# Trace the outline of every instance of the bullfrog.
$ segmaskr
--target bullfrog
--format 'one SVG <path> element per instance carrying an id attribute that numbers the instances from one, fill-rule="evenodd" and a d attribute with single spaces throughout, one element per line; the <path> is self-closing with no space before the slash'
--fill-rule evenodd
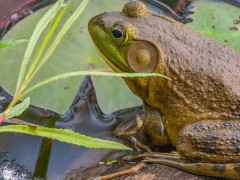
<path id="1" fill-rule="evenodd" d="M 146 77 L 124 78 L 125 82 L 133 93 L 143 100 L 144 114 L 141 118 L 143 122 L 138 131 L 138 138 L 153 149 L 173 146 L 178 153 L 165 153 L 161 152 L 147 153 L 137 157 L 144 157 L 142 161 L 147 162 L 154 162 L 173 167 L 193 174 L 200 175 L 233 179 L 240 179 L 240 77 L 240 52 L 217 42 L 168 17 L 153 13 L 142 3 L 137 1 L 131 1 L 124 6 L 121 12 L 105 12 L 92 18 L 89 22 L 88 27 L 90 35 L 98 51 L 109 66 L 118 73 L 126 72 L 139 73 L 160 73 L 172 79 L 170 80 L 154 76 Z"/>

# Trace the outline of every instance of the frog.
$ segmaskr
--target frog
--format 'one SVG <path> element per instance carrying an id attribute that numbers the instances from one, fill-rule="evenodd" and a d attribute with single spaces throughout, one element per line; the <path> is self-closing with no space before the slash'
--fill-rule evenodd
<path id="1" fill-rule="evenodd" d="M 159 73 L 168 77 L 172 80 L 155 76 L 123 78 L 130 90 L 142 100 L 144 114 L 141 118 L 143 124 L 138 129 L 136 135 L 143 143 L 149 145 L 155 152 L 148 152 L 128 158 L 132 160 L 140 158 L 143 162 L 163 164 L 196 175 L 235 179 L 240 179 L 240 77 L 240 52 L 231 48 L 193 30 L 181 23 L 171 18 L 150 11 L 142 2 L 132 1 L 125 4 L 121 12 L 105 12 L 92 18 L 87 25 L 89 33 L 97 50 L 110 68 L 117 73 Z M 161 152 L 161 149 L 173 146 L 177 152 Z"/>

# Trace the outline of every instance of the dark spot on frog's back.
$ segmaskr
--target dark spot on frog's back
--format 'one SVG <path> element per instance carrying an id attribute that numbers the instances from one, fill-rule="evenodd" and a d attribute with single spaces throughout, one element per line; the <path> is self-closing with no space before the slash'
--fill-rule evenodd
<path id="1" fill-rule="evenodd" d="M 232 125 L 230 121 L 228 120 L 224 120 L 222 121 L 221 122 L 221 128 L 226 129 L 231 129 L 232 127 Z"/>
<path id="2" fill-rule="evenodd" d="M 234 168 L 235 172 L 237 172 L 240 176 L 240 165 L 239 165 L 235 167 Z"/>
<path id="3" fill-rule="evenodd" d="M 238 28 L 236 27 L 230 27 L 229 30 L 234 31 L 238 31 Z"/>
<path id="4" fill-rule="evenodd" d="M 229 150 L 232 154 L 236 154 L 236 155 L 240 153 L 240 130 L 235 130 L 233 131 L 232 132 L 231 137 L 229 145 L 230 145 Z"/>
<path id="5" fill-rule="evenodd" d="M 191 124 L 191 129 L 192 127 L 193 131 L 200 132 L 205 131 L 203 130 L 207 130 L 206 129 L 203 123 L 201 122 L 203 121 L 199 121 L 195 122 Z"/>
<path id="6" fill-rule="evenodd" d="M 199 148 L 202 152 L 210 154 L 218 154 L 219 148 L 218 150 L 218 146 L 220 139 L 218 135 L 215 131 L 209 130 L 211 131 L 207 131 L 203 134 L 203 138 L 204 140 L 202 142 L 204 146 L 204 148 L 200 148 L 199 146 Z M 198 144 L 194 145 L 197 147 L 198 147 Z"/>
<path id="7" fill-rule="evenodd" d="M 184 137 L 180 134 L 178 138 L 178 143 L 176 144 L 180 145 L 184 143 Z"/>
<path id="8" fill-rule="evenodd" d="M 219 174 L 220 174 L 224 173 L 226 169 L 226 165 L 224 164 L 219 165 L 221 164 L 217 165 L 213 165 L 212 171 L 217 172 Z"/>

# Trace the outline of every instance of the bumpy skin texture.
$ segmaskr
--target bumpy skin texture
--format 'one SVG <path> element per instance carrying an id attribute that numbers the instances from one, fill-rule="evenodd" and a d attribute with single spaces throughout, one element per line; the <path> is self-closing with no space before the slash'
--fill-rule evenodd
<path id="1" fill-rule="evenodd" d="M 89 31 L 96 46 L 102 56 L 111 68 L 117 72 L 155 72 L 163 74 L 171 78 L 171 81 L 166 79 L 157 77 L 129 78 L 124 79 L 131 90 L 135 94 L 143 100 L 145 113 L 144 121 L 142 129 L 151 140 L 151 145 L 162 147 L 172 145 L 177 147 L 177 149 L 182 156 L 195 162 L 216 163 L 240 163 L 240 141 L 239 143 L 240 129 L 240 53 L 205 36 L 193 31 L 189 28 L 169 18 L 149 12 L 147 8 L 140 2 L 130 2 L 124 6 L 122 12 L 103 13 L 91 19 L 89 23 Z M 217 175 L 213 172 L 213 176 L 232 178 L 240 178 L 240 173 L 232 169 L 224 172 L 229 172 L 225 175 Z M 123 36 L 119 38 L 114 37 L 113 30 L 121 28 Z M 227 122 L 230 127 L 221 126 L 222 122 Z M 199 133 L 194 134 L 199 130 L 203 130 L 203 134 Z M 190 153 L 196 146 L 196 151 L 194 150 L 192 156 Z M 234 176 L 230 176 L 232 171 L 236 172 Z M 206 128 L 201 129 L 201 125 Z M 233 166 L 227 164 L 227 167 Z M 227 159 L 227 154 L 230 154 Z"/>

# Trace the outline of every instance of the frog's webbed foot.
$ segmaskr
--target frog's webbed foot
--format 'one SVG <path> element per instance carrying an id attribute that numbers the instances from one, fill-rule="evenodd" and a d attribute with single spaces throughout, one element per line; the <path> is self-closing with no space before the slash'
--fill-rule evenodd
<path id="1" fill-rule="evenodd" d="M 135 119 L 135 123 L 128 124 L 127 123 L 125 128 L 124 126 L 121 131 L 121 129 L 117 130 L 119 131 L 115 131 L 114 130 L 113 135 L 118 136 L 123 136 L 129 139 L 129 140 L 134 142 L 136 146 L 148 152 L 152 152 L 151 148 L 144 144 L 139 140 L 138 141 L 137 135 L 138 137 L 138 132 L 139 132 L 142 126 L 143 122 L 139 115 L 137 115 Z M 134 124 L 134 126 L 133 128 L 129 127 L 132 126 Z M 127 129 L 134 129 L 132 130 L 125 130 Z"/>
<path id="2" fill-rule="evenodd" d="M 149 163 L 165 165 L 174 168 L 190 173 L 197 175 L 204 176 L 208 176 L 225 178 L 230 179 L 240 179 L 240 163 L 206 163 L 192 162 L 187 160 L 182 157 L 176 152 L 173 153 L 146 153 L 133 156 L 126 156 L 125 155 L 124 160 L 131 161 L 135 161 L 140 160 L 145 163 Z"/>
<path id="3" fill-rule="evenodd" d="M 182 130 L 179 134 L 177 145 L 177 149 L 178 153 L 147 153 L 139 155 L 129 157 L 125 157 L 126 160 L 133 161 L 140 160 L 147 163 L 157 163 L 168 166 L 187 172 L 198 175 L 207 176 L 218 177 L 232 179 L 240 179 L 240 160 L 239 145 L 240 141 L 238 137 L 240 132 L 240 124 L 239 120 L 207 120 L 203 121 L 199 121 L 191 124 L 182 129 Z M 178 154 L 179 152 L 181 156 Z"/>
<path id="4" fill-rule="evenodd" d="M 179 159 L 175 157 L 173 158 L 162 158 L 158 159 L 149 157 L 150 158 L 146 158 L 141 162 L 152 163 L 157 163 L 163 165 L 164 165 L 178 169 L 182 171 L 183 171 L 197 175 L 204 176 L 218 177 L 222 178 L 233 179 L 240 179 L 240 163 L 229 163 L 225 164 L 209 163 L 204 163 L 192 162 L 179 158 Z"/>
<path id="5" fill-rule="evenodd" d="M 181 159 L 180 155 L 175 151 L 174 152 L 168 153 L 151 152 L 149 154 L 149 152 L 141 154 L 128 156 L 123 157 L 123 160 L 132 161 L 139 160 L 139 159 L 144 161 L 145 160 L 150 158 L 159 159 L 168 159 L 177 160 Z"/>
<path id="6" fill-rule="evenodd" d="M 138 114 L 135 119 L 135 123 L 133 123 L 125 124 L 127 125 L 123 127 L 117 131 L 115 131 L 112 133 L 116 136 L 134 136 L 136 135 L 138 130 L 142 127 L 143 122 Z M 132 128 L 131 126 L 134 125 L 135 127 Z M 134 129 L 132 130 L 125 130 L 127 129 Z M 136 122 L 136 125 L 135 124 Z"/>

